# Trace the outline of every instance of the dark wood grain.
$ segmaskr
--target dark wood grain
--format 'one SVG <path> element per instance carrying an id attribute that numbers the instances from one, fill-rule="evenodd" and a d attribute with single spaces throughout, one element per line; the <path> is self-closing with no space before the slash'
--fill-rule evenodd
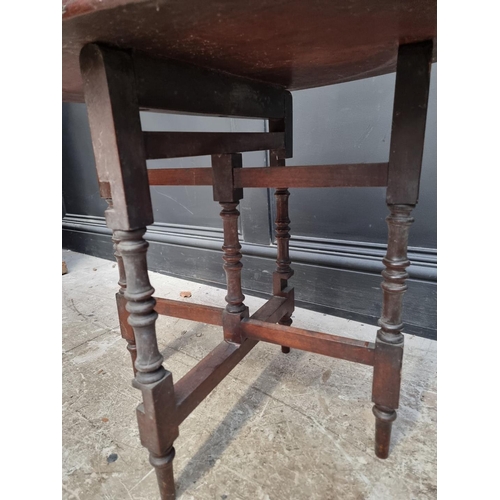
<path id="1" fill-rule="evenodd" d="M 291 166 L 284 171 L 279 167 L 246 167 L 234 172 L 234 186 L 240 188 L 280 188 L 285 181 L 289 188 L 334 187 L 383 187 L 387 185 L 387 163 L 374 163 L 370 164 L 355 164 Z M 214 183 L 212 169 L 206 168 L 164 169 L 153 169 L 147 171 L 151 185 L 210 185 Z"/>
<path id="2" fill-rule="evenodd" d="M 401 375 L 404 343 L 401 343 L 396 345 L 377 340 L 375 352 L 374 372 L 372 394 L 373 400 L 379 408 L 385 408 L 385 411 L 390 413 L 398 408 L 399 404 L 400 395 Z"/>
<path id="3" fill-rule="evenodd" d="M 170 111 L 191 114 L 201 114 L 219 116 L 229 116 L 249 118 L 282 118 L 285 114 L 285 106 L 289 105 L 290 95 L 281 86 L 265 83 L 215 70 L 169 59 L 149 57 L 146 53 L 135 51 L 121 51 L 129 59 L 135 75 L 136 99 L 141 109 Z M 106 47 L 107 43 L 100 43 L 99 46 Z"/>
<path id="4" fill-rule="evenodd" d="M 156 301 L 155 310 L 158 314 L 194 321 L 202 322 L 208 324 L 222 326 L 222 316 L 224 309 L 222 308 L 206 305 L 161 298 L 155 298 Z"/>
<path id="5" fill-rule="evenodd" d="M 171 416 L 175 411 L 175 400 L 173 378 L 171 372 L 165 371 L 163 377 L 155 382 L 150 384 L 141 384 L 136 382 L 135 385 L 140 387 L 142 391 L 143 401 L 136 410 L 139 425 L 141 444 L 148 449 L 154 457 L 159 458 L 169 454 L 172 444 L 179 434 L 178 427 Z"/>
<path id="6" fill-rule="evenodd" d="M 283 125 L 279 127 L 285 134 L 285 150 L 284 154 L 285 158 L 293 158 L 293 101 L 291 92 L 286 92 L 284 98 L 285 96 L 285 115 L 283 119 Z M 276 120 L 269 120 L 269 132 L 277 131 L 275 124 L 280 122 Z"/>
<path id="7" fill-rule="evenodd" d="M 242 155 L 238 154 L 212 155 L 213 185 L 214 200 L 219 202 L 222 208 L 220 214 L 223 224 L 224 243 L 222 247 L 223 253 L 223 267 L 226 275 L 227 293 L 225 299 L 227 304 L 223 314 L 223 334 L 226 341 L 240 344 L 243 340 L 241 329 L 241 321 L 249 315 L 248 309 L 243 302 L 245 297 L 242 292 L 241 275 L 242 265 L 241 245 L 239 241 L 238 220 L 240 213 L 236 208 L 243 197 L 243 189 L 235 186 L 234 176 L 236 171 L 241 170 L 242 164 Z"/>
<path id="8" fill-rule="evenodd" d="M 176 406 L 175 420 L 178 425 L 191 413 L 248 353 L 257 344 L 256 340 L 246 339 L 240 344 L 228 343 L 224 342 L 220 344 L 175 384 Z M 289 299 L 280 297 L 272 297 L 252 315 L 252 319 L 257 319 L 263 322 L 270 321 L 277 321 L 276 317 L 282 315 L 290 305 Z"/>
<path id="9" fill-rule="evenodd" d="M 126 283 L 126 277 L 124 265 L 122 256 L 118 248 L 119 240 L 115 231 L 114 230 L 112 236 L 114 255 L 117 262 L 119 276 L 118 285 L 120 286 L 118 293 L 123 296 L 125 292 L 127 284 Z"/>
<path id="10" fill-rule="evenodd" d="M 284 133 L 249 133 L 199 132 L 143 132 L 146 155 L 147 159 L 157 159 L 196 156 L 219 154 L 237 153 L 251 151 L 260 151 L 284 147 Z"/>
<path id="11" fill-rule="evenodd" d="M 165 371 L 163 378 L 152 384 L 135 384 L 142 390 L 143 402 L 138 406 L 136 411 L 139 428 L 139 433 L 142 445 L 148 449 L 150 453 L 149 460 L 155 469 L 160 492 L 160 500 L 175 500 L 175 488 L 172 462 L 176 452 L 172 444 L 179 434 L 178 426 L 172 416 L 175 412 L 175 399 L 172 373 Z"/>
<path id="12" fill-rule="evenodd" d="M 63 74 L 63 99 L 68 100 L 82 100 L 82 83 L 78 67 L 78 54 L 84 44 L 97 41 L 119 47 L 141 51 L 158 58 L 167 58 L 279 85 L 292 90 L 321 86 L 384 74 L 396 71 L 397 45 L 436 38 L 436 0 L 320 0 L 313 2 L 301 0 L 220 0 L 216 2 L 197 0 L 64 0 L 63 5 L 62 48 Z M 154 85 L 156 94 L 166 90 Z M 194 87 L 198 83 L 193 80 L 189 84 Z"/>
<path id="13" fill-rule="evenodd" d="M 388 242 L 387 253 L 383 260 L 385 268 L 381 273 L 384 279 L 381 285 L 383 292 L 382 314 L 379 321 L 380 329 L 377 333 L 376 348 L 372 390 L 373 412 L 376 418 L 376 429 L 375 452 L 379 458 L 387 458 L 389 453 L 392 422 L 396 419 L 396 410 L 399 404 L 404 337 L 401 332 L 403 328 L 402 316 L 403 308 L 403 296 L 407 289 L 406 281 L 408 277 L 406 269 L 410 264 L 407 253 L 409 229 L 414 219 L 410 215 L 413 207 L 408 205 L 388 205 L 392 213 L 387 217 L 388 231 Z"/>
<path id="14" fill-rule="evenodd" d="M 292 314 L 294 306 L 293 297 L 293 292 L 290 295 L 281 297 L 275 296 L 272 297 L 262 306 L 255 313 L 251 315 L 250 319 L 265 321 L 269 323 L 275 323 L 284 317 Z"/>
<path id="15" fill-rule="evenodd" d="M 284 116 L 286 91 L 280 86 L 261 82 L 208 68 L 205 64 L 197 66 L 175 60 L 155 59 L 135 50 L 132 56 L 134 65 L 138 90 L 138 100 L 141 108 L 210 115 L 256 118 L 279 118 Z"/>
<path id="16" fill-rule="evenodd" d="M 92 44 L 85 47 L 81 55 L 81 70 L 84 81 L 86 102 L 96 166 L 99 182 L 109 183 L 113 205 L 105 213 L 108 227 L 113 229 L 130 230 L 142 228 L 153 223 L 153 217 L 142 134 L 133 67 L 130 56 L 124 52 Z"/>
<path id="17" fill-rule="evenodd" d="M 173 480 L 173 471 L 171 461 L 174 455 L 173 443 L 178 434 L 178 427 L 173 424 L 169 416 L 175 409 L 175 402 L 173 394 L 173 384 L 171 374 L 163 366 L 163 358 L 158 348 L 155 325 L 158 314 L 154 311 L 155 299 L 151 296 L 154 292 L 148 277 L 146 254 L 148 244 L 143 238 L 145 228 L 133 231 L 116 231 L 116 237 L 119 241 L 118 248 L 122 257 L 127 279 L 127 287 L 123 296 L 127 300 L 126 308 L 129 314 L 127 322 L 133 328 L 137 354 L 135 362 L 136 374 L 133 385 L 142 392 L 143 403 L 136 409 L 141 442 L 150 451 L 150 461 L 155 467 L 162 500 L 175 498 L 175 490 Z"/>
<path id="18" fill-rule="evenodd" d="M 294 293 L 292 288 L 289 292 L 288 283 L 288 279 L 292 277 L 294 273 L 290 265 L 291 263 L 289 251 L 290 237 L 290 223 L 288 205 L 290 193 L 287 187 L 281 187 L 276 189 L 274 194 L 275 202 L 275 233 L 277 254 L 276 263 L 276 269 L 273 275 L 273 294 L 278 297 L 287 297 L 291 300 L 292 306 L 288 314 L 279 318 L 279 324 L 287 326 L 291 326 L 293 322 L 291 318 L 294 308 Z M 288 153 L 284 150 L 271 150 L 269 154 L 269 161 L 270 167 L 285 167 L 285 157 Z M 269 131 L 285 130 L 287 123 L 285 118 L 281 120 L 269 120 Z M 281 346 L 281 351 L 287 355 L 290 351 L 290 346 Z M 287 116 L 291 120 L 291 102 Z M 283 175 L 283 184 L 285 182 L 287 175 Z"/>
<path id="19" fill-rule="evenodd" d="M 277 263 L 276 273 L 284 283 L 272 292 L 278 296 L 287 285 L 287 280 L 293 275 L 293 271 L 290 266 L 291 262 L 289 253 L 290 227 L 289 228 L 290 221 L 288 217 L 288 205 L 289 191 L 286 189 L 277 189 L 275 192 L 276 206 L 275 233 L 276 237 L 277 255 L 276 265 Z"/>
<path id="20" fill-rule="evenodd" d="M 118 284 L 120 288 L 116 295 L 117 308 L 121 335 L 127 342 L 127 349 L 130 353 L 134 375 L 136 375 L 137 371 L 135 367 L 135 363 L 137 356 L 137 351 L 135 339 L 135 334 L 133 328 L 128 321 L 129 314 L 126 308 L 126 300 L 124 295 L 126 290 L 126 275 L 122 256 L 118 248 L 119 240 L 117 236 L 117 232 L 113 231 L 112 237 L 114 254 L 118 266 L 119 274 L 119 279 Z M 107 197 L 108 206 L 112 205 L 112 199 Z"/>
<path id="21" fill-rule="evenodd" d="M 427 111 L 432 55 L 432 40 L 420 43 L 400 46 L 398 56 L 390 149 L 388 177 L 387 204 L 400 204 L 415 205 L 418 200 Z"/>
<path id="22" fill-rule="evenodd" d="M 257 343 L 255 340 L 247 339 L 240 344 L 242 345 L 223 342 L 218 346 L 174 385 L 175 390 L 177 410 L 175 415 L 176 423 L 179 425 L 207 396 L 250 351 Z"/>
<path id="23" fill-rule="evenodd" d="M 237 186 L 248 187 L 270 187 L 281 188 L 284 182 L 285 175 L 287 188 L 304 187 L 374 187 L 387 185 L 387 163 L 373 163 L 371 164 L 325 165 L 287 167 L 285 172 L 281 167 L 247 168 L 235 172 L 235 182 Z"/>
<path id="24" fill-rule="evenodd" d="M 129 351 L 131 358 L 134 375 L 138 374 L 135 365 L 137 357 L 137 350 L 134 331 L 132 327 L 128 322 L 129 313 L 126 309 L 126 300 L 123 293 L 118 292 L 115 297 L 116 297 L 117 308 L 121 335 L 123 339 L 127 341 L 127 350 Z"/>
<path id="25" fill-rule="evenodd" d="M 147 268 L 146 253 L 149 244 L 143 239 L 145 228 L 134 231 L 116 231 L 116 236 L 119 241 L 118 249 L 121 253 L 127 277 L 127 286 L 124 295 L 127 302 L 126 307 L 129 314 L 128 323 L 133 328 L 137 352 L 135 366 L 137 370 L 136 381 L 142 384 L 149 384 L 154 383 L 163 377 L 165 370 L 162 365 L 163 358 L 158 349 L 155 327 L 155 323 L 158 315 L 154 310 L 155 300 L 152 296 L 154 292 L 149 280 Z"/>
<path id="26" fill-rule="evenodd" d="M 402 314 L 404 293 L 408 290 L 406 281 L 409 277 L 407 270 L 410 264 L 407 253 L 410 226 L 415 221 L 411 215 L 412 207 L 405 205 L 390 205 L 390 214 L 386 219 L 388 227 L 388 242 L 387 251 L 383 261 L 385 268 L 382 272 L 383 280 L 381 287 L 383 291 L 383 301 L 382 314 L 379 321 L 380 329 L 377 336 L 386 343 L 399 344 L 404 340 L 401 332 L 403 328 Z"/>
<path id="27" fill-rule="evenodd" d="M 318 332 L 311 331 L 288 326 L 272 324 L 252 319 L 247 319 L 242 324 L 242 328 L 246 336 L 251 339 L 269 342 L 274 344 L 283 345 L 302 350 L 368 365 L 373 365 L 374 361 L 374 352 L 375 344 Z"/>
<path id="28" fill-rule="evenodd" d="M 372 410 L 373 413 L 376 419 L 375 434 L 375 453 L 377 457 L 383 459 L 388 458 L 391 437 L 392 425 L 397 417 L 396 411 L 390 408 L 384 407 L 379 405 L 375 405 Z"/>
<path id="29" fill-rule="evenodd" d="M 288 201 L 290 194 L 287 188 L 281 188 L 275 190 L 276 215 L 275 220 L 275 231 L 277 251 L 277 256 L 276 265 L 277 263 L 276 273 L 280 275 L 284 281 L 286 280 L 294 274 L 290 266 L 291 262 L 289 252 L 290 230 L 290 220 L 288 214 Z M 287 283 L 284 283 L 281 288 L 287 287 Z M 274 293 L 277 294 L 280 290 L 275 290 Z"/>
<path id="30" fill-rule="evenodd" d="M 212 156 L 213 197 L 214 201 L 218 201 L 222 207 L 232 211 L 229 207 L 225 207 L 226 203 L 236 204 L 235 208 L 243 197 L 243 189 L 235 184 L 235 172 L 242 169 L 242 154 L 218 154 Z M 237 212 L 236 216 L 240 215 Z M 224 221 L 224 216 L 221 215 Z"/>
<path id="31" fill-rule="evenodd" d="M 212 168 L 208 167 L 201 167 L 199 168 L 178 168 L 156 169 L 149 169 L 148 172 L 149 183 L 151 186 L 164 185 L 190 186 L 213 185 L 213 175 Z"/>
<path id="32" fill-rule="evenodd" d="M 162 456 L 157 456 L 151 453 L 150 456 L 150 462 L 153 467 L 155 467 L 160 496 L 160 500 L 175 500 L 176 496 L 173 468 L 173 460 L 175 456 L 175 450 L 173 446 L 166 451 L 166 453 Z"/>
<path id="33" fill-rule="evenodd" d="M 239 213 L 236 208 L 236 204 L 225 203 L 221 212 L 224 224 L 224 240 L 223 251 L 224 269 L 226 274 L 227 280 L 226 311 L 232 313 L 239 313 L 243 311 L 245 307 L 243 303 L 245 297 L 241 290 L 241 271 L 242 265 L 241 261 L 242 255 L 240 252 L 241 248 L 238 238 L 237 220 Z"/>
<path id="34" fill-rule="evenodd" d="M 223 252 L 224 268 L 227 279 L 226 311 L 230 313 L 241 313 L 245 308 L 243 301 L 245 297 L 241 290 L 241 280 L 242 256 L 238 233 L 238 222 L 239 212 L 236 208 L 242 196 L 242 189 L 235 190 L 232 182 L 234 170 L 241 168 L 241 155 L 223 155 L 213 156 L 214 186 L 214 199 L 220 202 L 222 209 L 220 214 L 223 224 L 224 243 L 222 247 Z"/>

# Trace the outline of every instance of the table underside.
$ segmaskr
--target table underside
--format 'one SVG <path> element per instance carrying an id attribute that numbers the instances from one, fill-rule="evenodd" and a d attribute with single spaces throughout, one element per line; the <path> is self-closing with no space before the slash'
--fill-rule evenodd
<path id="1" fill-rule="evenodd" d="M 63 101 L 83 102 L 83 91 L 78 59 L 81 48 L 87 43 L 98 42 L 112 46 L 143 52 L 155 57 L 174 59 L 240 76 L 275 84 L 291 90 L 310 88 L 349 81 L 394 72 L 396 67 L 398 44 L 434 39 L 434 60 L 436 60 L 436 0 L 309 0 L 217 0 L 64 0 L 63 5 L 63 20 L 62 27 Z"/>

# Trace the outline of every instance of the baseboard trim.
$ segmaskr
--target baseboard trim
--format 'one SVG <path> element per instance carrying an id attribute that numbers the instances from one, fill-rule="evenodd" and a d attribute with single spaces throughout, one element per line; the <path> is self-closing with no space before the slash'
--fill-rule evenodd
<path id="1" fill-rule="evenodd" d="M 382 259 L 385 254 L 386 246 L 374 243 L 318 239 L 307 239 L 292 236 L 290 244 L 290 252 L 291 258 L 294 263 L 324 267 L 334 269 L 368 273 L 379 275 L 383 269 Z M 223 236 L 221 230 L 198 227 L 190 227 L 158 223 L 148 227 L 145 237 L 148 241 L 172 245 L 216 251 L 220 251 Z M 437 283 L 437 259 L 435 250 L 411 247 L 408 253 L 411 264 L 407 271 L 411 279 Z M 62 221 L 63 230 L 70 230 L 100 234 L 111 235 L 111 231 L 105 224 L 104 217 L 86 216 L 71 214 L 66 214 Z M 276 245 L 261 245 L 248 243 L 241 241 L 243 255 L 276 260 Z"/>
<path id="2" fill-rule="evenodd" d="M 382 295 L 380 288 L 382 266 L 361 266 L 358 257 L 344 257 L 293 251 L 292 256 L 295 273 L 293 278 L 298 306 L 376 326 L 379 317 Z M 225 278 L 221 263 L 221 238 L 216 232 L 204 231 L 191 235 L 166 232 L 164 227 L 151 226 L 146 235 L 149 242 L 148 262 L 149 270 L 219 287 L 225 287 Z M 409 286 L 405 298 L 405 333 L 436 340 L 436 283 L 430 280 L 413 278 L 408 281 Z M 112 244 L 110 239 L 111 231 L 104 225 L 104 219 L 93 217 L 77 217 L 66 216 L 63 222 L 63 247 L 114 261 Z M 272 288 L 272 275 L 275 265 L 275 248 L 244 244 L 243 293 L 267 298 Z M 308 254 L 301 261 L 296 257 L 304 253 Z M 355 262 L 349 266 L 348 258 Z"/>

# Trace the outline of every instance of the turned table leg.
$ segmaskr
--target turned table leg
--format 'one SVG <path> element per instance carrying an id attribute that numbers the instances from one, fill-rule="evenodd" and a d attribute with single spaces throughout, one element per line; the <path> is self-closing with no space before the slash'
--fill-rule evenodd
<path id="1" fill-rule="evenodd" d="M 227 283 L 226 308 L 223 315 L 223 328 L 225 341 L 241 343 L 243 339 L 241 330 L 239 326 L 242 319 L 248 316 L 248 309 L 244 304 L 245 297 L 242 292 L 241 271 L 243 266 L 241 262 L 242 254 L 238 234 L 238 220 L 240 213 L 236 208 L 243 197 L 243 189 L 234 187 L 234 169 L 242 167 L 242 156 L 238 153 L 233 154 L 212 155 L 212 165 L 214 180 L 213 188 L 214 200 L 220 203 L 222 210 L 220 214 L 223 222 L 224 243 L 222 248 L 223 252 L 224 268 Z"/>
<path id="2" fill-rule="evenodd" d="M 277 188 L 274 193 L 276 210 L 275 225 L 276 242 L 277 250 L 276 270 L 273 274 L 273 295 L 278 296 L 286 296 L 291 292 L 287 292 L 288 280 L 295 274 L 290 266 L 291 262 L 289 252 L 290 232 L 290 224 L 288 204 L 290 193 L 288 188 Z M 270 167 L 278 166 L 285 167 L 284 151 L 274 150 L 270 150 Z M 279 320 L 278 323 L 287 326 L 292 326 L 291 312 Z M 286 346 L 281 346 L 282 353 L 290 353 L 290 348 Z"/>
<path id="3" fill-rule="evenodd" d="M 118 247 L 120 242 L 117 236 L 117 231 L 113 231 L 112 242 L 113 240 L 114 254 L 119 272 L 119 279 L 118 283 L 120 288 L 116 295 L 117 308 L 119 318 L 121 335 L 127 342 L 127 349 L 130 353 L 134 374 L 135 376 L 137 371 L 135 367 L 135 363 L 137 356 L 137 351 L 134 331 L 128 321 L 129 314 L 126 308 L 125 290 L 127 286 L 125 270 L 121 253 Z"/>
<path id="4" fill-rule="evenodd" d="M 162 500 L 173 500 L 175 496 L 172 462 L 174 455 L 173 443 L 178 435 L 178 426 L 175 420 L 176 410 L 172 374 L 162 367 L 163 358 L 158 348 L 155 327 L 156 317 L 154 291 L 149 281 L 146 255 L 148 244 L 143 238 L 147 226 L 153 223 L 152 209 L 139 111 L 134 70 L 130 53 L 91 44 L 84 47 L 80 55 L 80 64 L 98 176 L 101 188 L 109 191 L 105 197 L 112 200 L 105 213 L 107 225 L 112 229 L 118 263 L 121 272 L 120 287 L 117 297 L 119 310 L 125 304 L 126 313 L 122 311 L 121 320 L 128 315 L 127 325 L 122 325 L 122 333 L 130 345 L 136 345 L 130 351 L 135 360 L 135 377 L 133 385 L 142 391 L 143 402 L 137 409 L 137 413 L 141 442 L 149 451 L 151 464 L 155 467 Z"/>
<path id="5" fill-rule="evenodd" d="M 387 253 L 383 261 L 386 269 L 382 272 L 384 280 L 382 284 L 383 296 L 382 314 L 379 321 L 380 329 L 377 334 L 374 366 L 372 400 L 374 404 L 373 411 L 376 418 L 375 453 L 380 458 L 387 458 L 389 454 L 391 430 L 399 403 L 404 342 L 402 317 L 403 295 L 407 288 L 406 281 L 408 277 L 406 269 L 410 264 L 407 255 L 409 228 L 413 220 L 410 213 L 417 203 L 418 198 L 427 109 L 432 51 L 432 41 L 416 43 L 399 46 L 397 68 L 388 173 L 387 194 L 386 200 L 391 214 L 387 217 L 388 229 L 388 242 Z"/>
<path id="6" fill-rule="evenodd" d="M 171 500 L 175 498 L 175 491 L 172 462 L 175 454 L 173 442 L 178 435 L 178 426 L 174 423 L 175 401 L 172 374 L 164 369 L 162 356 L 158 349 L 155 325 L 158 315 L 154 309 L 156 302 L 152 296 L 154 292 L 148 277 L 146 255 L 148 244 L 143 238 L 145 227 L 132 231 L 116 231 L 116 235 L 120 242 L 118 247 L 122 257 L 127 278 L 127 287 L 124 294 L 126 301 L 126 308 L 129 313 L 128 322 L 134 330 L 137 349 L 137 357 L 135 362 L 136 374 L 134 386 L 142 391 L 143 403 L 137 410 L 141 442 L 150 452 L 150 462 L 155 467 L 162 500 Z"/>
<path id="7" fill-rule="evenodd" d="M 136 374 L 135 361 L 137 356 L 134 332 L 132 327 L 128 324 L 128 318 L 129 314 L 125 307 L 126 303 L 124 295 L 126 287 L 126 276 L 122 256 L 118 248 L 119 240 L 116 231 L 113 231 L 112 236 L 114 255 L 117 263 L 119 274 L 119 282 L 118 280 L 119 290 L 115 295 L 116 299 L 121 335 L 127 342 L 127 349 L 130 353 L 134 375 Z M 101 197 L 105 199 L 108 205 L 108 211 L 114 211 L 113 201 L 111 197 L 111 189 L 108 182 L 100 181 L 99 185 Z"/>
<path id="8" fill-rule="evenodd" d="M 380 329 L 377 334 L 376 349 L 376 361 L 374 366 L 373 387 L 373 412 L 376 418 L 375 453 L 380 458 L 388 458 L 392 424 L 396 417 L 396 409 L 399 403 L 402 361 L 404 344 L 402 317 L 403 295 L 407 288 L 406 281 L 408 274 L 406 270 L 410 263 L 407 257 L 407 251 L 409 228 L 414 219 L 409 216 L 413 207 L 404 205 L 389 205 L 391 213 L 387 218 L 389 237 L 387 253 L 383 261 L 386 268 L 382 273 L 384 280 L 382 284 L 383 296 L 383 302 L 382 315 L 379 321 Z"/>
<path id="9" fill-rule="evenodd" d="M 220 214 L 223 222 L 224 242 L 222 249 L 224 262 L 223 267 L 226 275 L 227 287 L 227 294 L 225 298 L 227 303 L 226 312 L 232 314 L 237 314 L 242 313 L 245 309 L 244 301 L 245 297 L 242 292 L 241 281 L 241 275 L 242 265 L 241 261 L 242 255 L 240 251 L 241 247 L 238 236 L 238 219 L 240 214 L 237 209 L 238 203 L 220 203 L 222 210 Z"/>
<path id="10" fill-rule="evenodd" d="M 273 274 L 273 295 L 277 296 L 288 297 L 292 298 L 292 304 L 291 311 L 286 315 L 280 319 L 278 323 L 285 326 L 291 326 L 292 322 L 291 316 L 294 306 L 294 290 L 288 286 L 288 280 L 293 276 L 294 272 L 290 266 L 291 262 L 289 251 L 290 233 L 290 224 L 288 204 L 290 193 L 287 187 L 280 187 L 275 190 L 276 215 L 275 222 L 275 229 L 277 249 L 277 265 L 276 270 Z M 291 94 L 285 94 L 284 105 L 285 110 L 283 118 L 279 119 L 269 120 L 269 132 L 284 132 L 285 136 L 285 140 L 284 149 L 270 150 L 269 155 L 270 162 L 270 167 L 285 167 L 285 158 L 292 158 L 293 150 L 293 107 Z M 285 354 L 291 352 L 289 346 L 281 346 L 281 351 Z M 283 172 L 284 176 L 287 172 Z"/>

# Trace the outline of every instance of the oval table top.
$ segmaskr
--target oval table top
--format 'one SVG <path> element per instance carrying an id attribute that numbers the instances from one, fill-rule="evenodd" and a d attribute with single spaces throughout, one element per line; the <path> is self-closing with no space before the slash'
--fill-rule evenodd
<path id="1" fill-rule="evenodd" d="M 117 0 L 63 0 L 62 30 L 63 100 L 83 102 L 82 84 L 78 60 L 80 50 L 88 42 L 98 42 L 144 52 L 156 57 L 170 58 L 282 86 L 290 90 L 310 88 L 395 72 L 398 44 L 436 39 L 436 0 Z"/>

